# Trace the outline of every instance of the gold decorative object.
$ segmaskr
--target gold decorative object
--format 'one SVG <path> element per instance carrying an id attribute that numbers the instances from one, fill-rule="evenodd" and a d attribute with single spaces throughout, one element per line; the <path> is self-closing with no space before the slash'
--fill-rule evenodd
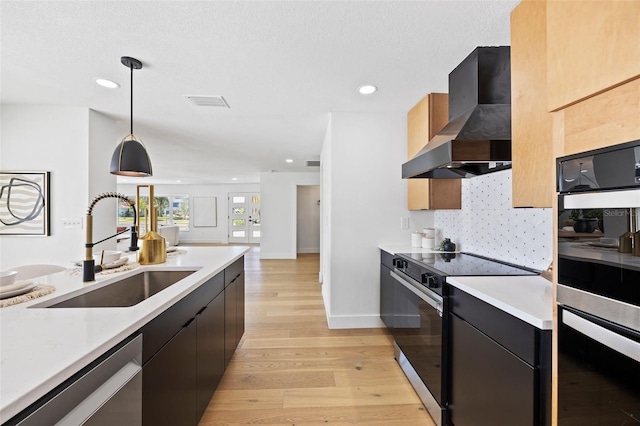
<path id="1" fill-rule="evenodd" d="M 149 188 L 149 194 L 148 213 L 145 217 L 145 222 L 147 231 L 145 235 L 139 239 L 140 246 L 140 250 L 138 258 L 138 262 L 142 265 L 153 264 L 157 264 L 166 262 L 166 242 L 164 238 L 157 233 L 157 212 L 154 203 L 154 185 L 137 185 L 137 204 L 140 208 L 140 189 L 145 187 Z M 141 208 L 138 209 L 138 214 L 140 214 Z"/>

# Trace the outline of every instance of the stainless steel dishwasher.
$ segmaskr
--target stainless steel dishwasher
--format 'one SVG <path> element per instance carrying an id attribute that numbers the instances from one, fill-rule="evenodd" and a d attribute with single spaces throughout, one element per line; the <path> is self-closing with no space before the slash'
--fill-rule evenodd
<path id="1" fill-rule="evenodd" d="M 66 426 L 89 425 L 93 426 L 122 425 L 133 426 L 142 424 L 142 334 L 132 339 L 128 339 L 116 346 L 100 358 L 89 367 L 75 376 L 46 396 L 32 408 L 32 412 L 7 423 L 23 426 L 62 425 Z"/>

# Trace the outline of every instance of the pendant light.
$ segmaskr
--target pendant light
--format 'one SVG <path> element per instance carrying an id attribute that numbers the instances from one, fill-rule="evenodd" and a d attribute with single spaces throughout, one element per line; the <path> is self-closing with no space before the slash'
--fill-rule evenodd
<path id="1" fill-rule="evenodd" d="M 126 136 L 116 148 L 112 157 L 110 169 L 111 174 L 135 177 L 141 177 L 152 176 L 152 167 L 150 159 L 146 149 L 142 141 L 136 138 L 133 133 L 133 69 L 142 69 L 142 63 L 133 57 L 121 57 L 122 64 L 131 69 L 131 111 L 130 134 Z"/>

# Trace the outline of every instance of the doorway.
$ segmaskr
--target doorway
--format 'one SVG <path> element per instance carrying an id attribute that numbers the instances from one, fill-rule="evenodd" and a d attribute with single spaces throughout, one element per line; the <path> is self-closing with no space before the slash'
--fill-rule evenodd
<path id="1" fill-rule="evenodd" d="M 229 228 L 228 241 L 231 243 L 259 243 L 261 234 L 260 205 L 261 200 L 260 193 L 229 193 L 228 197 L 229 215 L 228 213 L 229 222 L 228 226 Z"/>
<path id="2" fill-rule="evenodd" d="M 314 185 L 304 186 L 300 185 L 297 188 L 297 253 L 320 253 L 320 185 Z"/>

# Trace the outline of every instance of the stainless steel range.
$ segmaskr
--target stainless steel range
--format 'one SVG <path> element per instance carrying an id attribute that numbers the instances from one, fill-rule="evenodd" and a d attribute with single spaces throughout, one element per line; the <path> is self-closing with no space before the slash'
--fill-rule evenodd
<path id="1" fill-rule="evenodd" d="M 449 329 L 447 321 L 449 308 L 446 293 L 446 279 L 450 276 L 493 276 L 516 275 L 535 275 L 539 272 L 469 253 L 416 253 L 398 254 L 393 260 L 394 269 L 389 272 L 390 280 L 386 282 L 391 286 L 381 297 L 385 297 L 391 309 L 381 317 L 394 337 L 395 345 L 395 357 L 437 425 L 449 425 L 447 409 L 449 398 L 448 367 L 448 341 Z"/>

